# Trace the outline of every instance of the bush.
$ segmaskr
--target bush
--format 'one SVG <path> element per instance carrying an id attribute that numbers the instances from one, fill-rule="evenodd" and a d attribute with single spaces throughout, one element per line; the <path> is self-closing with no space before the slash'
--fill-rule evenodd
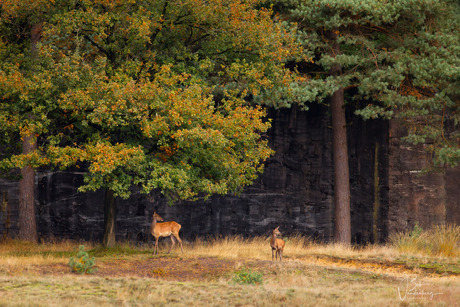
<path id="1" fill-rule="evenodd" d="M 251 269 L 242 269 L 242 270 L 235 272 L 235 274 L 233 277 L 233 281 L 234 283 L 245 284 L 261 284 L 263 281 L 263 275 L 260 273 L 251 271 Z"/>
<path id="2" fill-rule="evenodd" d="M 79 273 L 82 274 L 90 274 L 98 270 L 94 268 L 95 263 L 95 259 L 94 257 L 90 258 L 88 254 L 84 249 L 85 249 L 84 245 L 80 245 L 79 247 L 79 251 L 76 257 L 71 257 L 68 264 L 73 272 Z"/>

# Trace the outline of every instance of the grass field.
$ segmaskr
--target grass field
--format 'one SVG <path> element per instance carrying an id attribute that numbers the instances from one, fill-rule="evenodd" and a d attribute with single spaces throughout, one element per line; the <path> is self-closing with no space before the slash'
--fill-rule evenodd
<path id="1" fill-rule="evenodd" d="M 176 247 L 170 254 L 166 254 L 170 239 L 161 239 L 160 244 L 160 255 L 152 256 L 152 246 L 137 246 L 122 244 L 110 250 L 90 243 L 85 243 L 85 249 L 95 260 L 96 273 L 87 274 L 72 273 L 68 265 L 69 259 L 77 254 L 79 242 L 57 242 L 38 245 L 15 241 L 0 242 L 0 306 L 235 306 L 460 306 L 460 259 L 455 251 L 448 256 L 415 250 L 393 244 L 360 248 L 352 248 L 331 244 L 314 244 L 301 237 L 285 238 L 286 244 L 283 262 L 272 262 L 268 238 L 243 239 L 239 237 L 184 242 L 184 254 Z"/>

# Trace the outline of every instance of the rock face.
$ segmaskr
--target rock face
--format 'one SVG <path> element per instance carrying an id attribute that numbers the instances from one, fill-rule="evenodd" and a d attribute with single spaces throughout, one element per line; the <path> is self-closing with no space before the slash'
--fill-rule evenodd
<path id="1" fill-rule="evenodd" d="M 390 127 L 390 148 L 395 149 L 390 152 L 389 175 L 391 186 L 389 193 L 389 210 L 388 225 L 391 233 L 413 229 L 416 223 L 424 229 L 436 224 L 448 223 L 453 224 L 460 224 L 460 191 L 459 187 L 460 173 L 460 167 L 446 169 L 441 172 L 424 173 L 422 169 L 428 166 L 428 156 L 421 146 L 411 146 L 401 142 L 401 137 L 405 135 L 400 122 L 392 121 Z"/>
<path id="2" fill-rule="evenodd" d="M 267 163 L 265 171 L 253 185 L 246 188 L 241 195 L 214 196 L 206 201 L 182 202 L 170 207 L 160 194 L 144 195 L 134 190 L 131 198 L 127 200 L 117 199 L 117 240 L 151 242 L 152 238 L 149 231 L 153 211 L 157 212 L 167 221 L 174 220 L 182 225 L 181 236 L 189 239 L 199 236 L 230 235 L 252 236 L 257 235 L 269 235 L 274 227 L 279 226 L 284 235 L 297 233 L 324 241 L 331 241 L 334 227 L 333 202 L 332 134 L 327 109 L 315 104 L 310 111 L 305 112 L 295 109 L 269 111 L 269 117 L 273 118 L 272 127 L 268 134 L 269 145 L 277 152 Z M 460 169 L 452 169 L 442 174 L 418 176 L 427 158 L 421 150 L 400 143 L 402 132 L 398 123 L 380 120 L 366 121 L 349 115 L 348 137 L 350 169 L 352 238 L 354 243 L 383 242 L 393 232 L 412 229 L 417 221 L 423 229 L 432 224 L 445 222 L 460 223 L 459 193 L 456 182 L 460 179 Z M 101 240 L 103 235 L 103 220 L 104 192 L 78 193 L 77 188 L 82 182 L 82 174 L 75 172 L 53 172 L 49 173 L 38 173 L 36 177 L 36 196 L 39 233 L 42 238 L 68 238 L 90 240 Z M 16 182 L 1 180 L 0 234 L 13 236 L 17 235 L 18 199 Z"/>

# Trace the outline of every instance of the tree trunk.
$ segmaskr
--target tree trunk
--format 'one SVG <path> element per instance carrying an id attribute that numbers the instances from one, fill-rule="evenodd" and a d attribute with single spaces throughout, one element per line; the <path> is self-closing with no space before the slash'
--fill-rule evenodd
<path id="1" fill-rule="evenodd" d="M 346 118 L 344 98 L 344 88 L 340 87 L 331 97 L 332 128 L 333 134 L 333 145 L 334 183 L 335 226 L 334 234 L 334 238 L 336 242 L 348 245 L 351 243 L 350 199 L 349 168 L 348 157 L 347 134 Z M 330 31 L 326 34 L 332 42 L 332 48 L 335 56 L 341 54 L 340 46 L 336 41 L 338 32 Z M 342 67 L 338 64 L 334 64 L 331 69 L 331 75 L 339 77 L 342 73 Z"/>
<path id="2" fill-rule="evenodd" d="M 22 177 L 19 182 L 18 192 L 19 194 L 19 238 L 26 241 L 37 242 L 38 240 L 37 228 L 35 212 L 35 170 L 30 166 L 24 166 L 21 170 L 21 175 Z M 32 26 L 30 34 L 31 36 L 31 55 L 33 60 L 37 55 L 37 45 L 41 37 L 42 23 L 38 23 Z M 26 154 L 37 149 L 37 143 L 36 138 L 32 133 L 24 137 L 22 154 Z M 31 115 L 29 119 L 33 119 Z"/>
<path id="3" fill-rule="evenodd" d="M 349 169 L 348 158 L 347 138 L 346 121 L 344 103 L 344 89 L 342 87 L 333 94 L 331 101 L 332 117 L 333 143 L 334 184 L 335 225 L 334 237 L 336 242 L 342 243 L 348 245 L 351 243 L 350 201 Z"/>
<path id="4" fill-rule="evenodd" d="M 37 242 L 38 240 L 37 228 L 35 210 L 35 170 L 30 166 L 26 166 L 21 169 L 21 175 L 22 177 L 19 182 L 19 233 L 19 238 L 26 241 Z M 26 136 L 23 141 L 23 154 L 26 154 L 36 149 L 37 145 L 35 138 L 31 136 Z"/>
<path id="5" fill-rule="evenodd" d="M 115 233 L 116 211 L 116 205 L 113 190 L 107 189 L 105 194 L 104 213 L 104 230 L 103 247 L 114 247 L 116 242 L 115 237 Z"/>

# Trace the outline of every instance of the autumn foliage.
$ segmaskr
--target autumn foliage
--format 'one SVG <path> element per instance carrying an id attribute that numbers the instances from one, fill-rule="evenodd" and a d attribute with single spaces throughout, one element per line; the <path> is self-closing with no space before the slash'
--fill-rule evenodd
<path id="1" fill-rule="evenodd" d="M 263 163 L 272 153 L 262 136 L 270 126 L 263 108 L 250 103 L 287 87 L 292 76 L 282 63 L 299 50 L 289 28 L 276 21 L 272 11 L 260 1 L 191 0 L 175 1 L 82 1 L 42 1 L 19 4 L 13 1 L 3 1 L 1 6 L 0 83 L 0 96 L 2 100 L 0 129 L 5 135 L 4 142 L 11 144 L 30 134 L 36 137 L 38 149 L 26 155 L 13 150 L 4 152 L 1 166 L 5 169 L 24 166 L 61 168 L 78 167 L 86 172 L 83 191 L 107 188 L 119 196 L 128 197 L 132 186 L 136 185 L 147 193 L 157 188 L 171 199 L 192 199 L 200 195 L 235 192 L 253 181 L 263 168 Z M 30 33 L 23 29 L 32 27 L 40 23 L 38 56 L 32 58 L 29 51 Z"/>

